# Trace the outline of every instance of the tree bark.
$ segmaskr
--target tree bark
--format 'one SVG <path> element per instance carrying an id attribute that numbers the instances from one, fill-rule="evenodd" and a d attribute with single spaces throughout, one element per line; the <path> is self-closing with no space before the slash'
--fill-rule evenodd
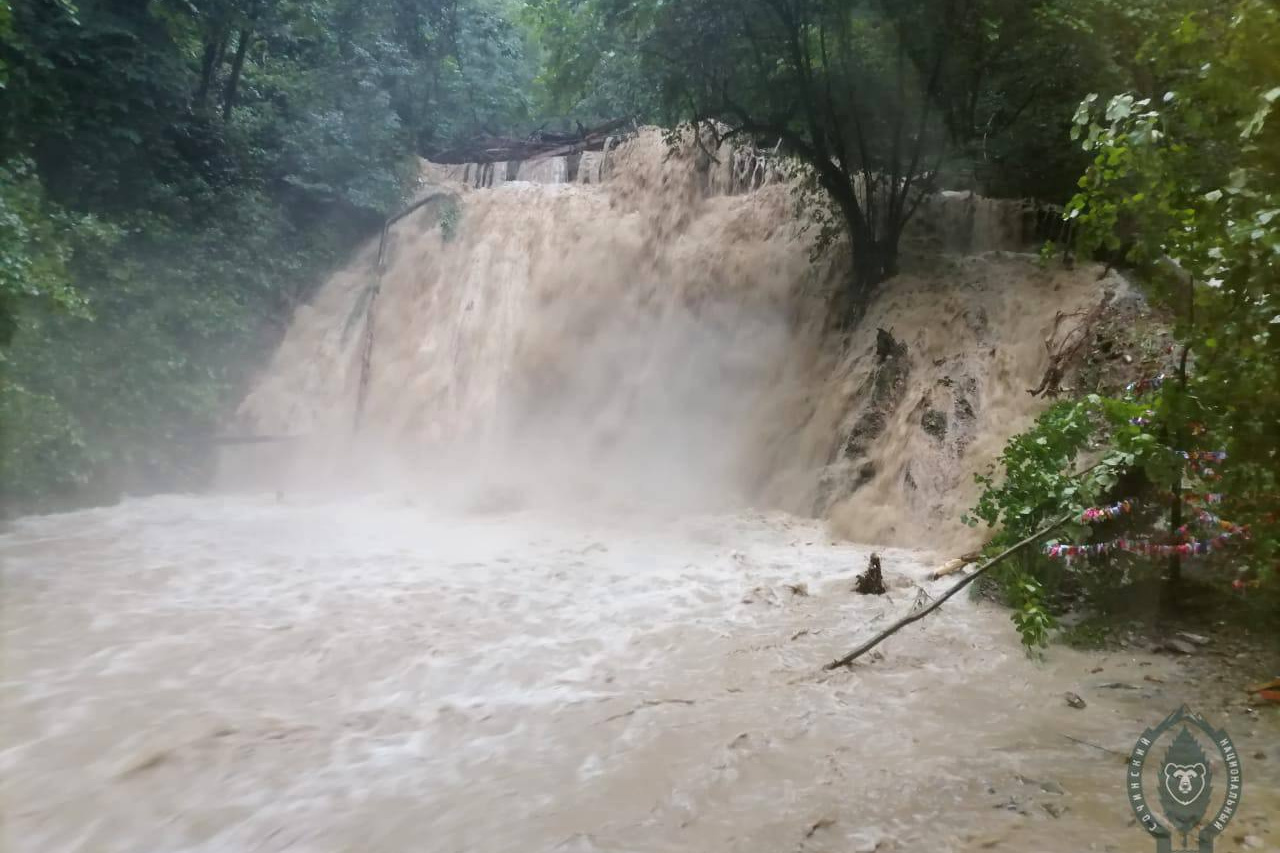
<path id="1" fill-rule="evenodd" d="M 194 102 L 197 110 L 203 110 L 207 104 L 208 97 L 217 70 L 222 64 L 227 46 L 227 35 L 224 30 L 206 41 L 202 59 L 200 84 L 195 94 Z"/>
<path id="2" fill-rule="evenodd" d="M 223 121 L 229 120 L 233 108 L 249 42 L 252 34 L 252 29 L 249 25 L 239 31 L 236 51 L 233 61 L 230 74 L 224 91 L 223 108 Z"/>

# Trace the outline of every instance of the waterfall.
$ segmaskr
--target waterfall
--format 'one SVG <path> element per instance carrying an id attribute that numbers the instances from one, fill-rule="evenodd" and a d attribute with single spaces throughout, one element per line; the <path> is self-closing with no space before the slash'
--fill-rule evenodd
<path id="1" fill-rule="evenodd" d="M 954 520 L 973 498 L 972 475 L 1045 405 L 1025 392 L 1040 381 L 1056 310 L 1071 312 L 1098 299 L 1094 271 L 1043 271 L 1026 257 L 990 253 L 1027 248 L 1027 206 L 950 192 L 927 201 L 905 242 L 912 256 L 903 275 L 886 284 L 852 339 L 831 330 L 826 306 L 848 269 L 848 252 L 838 247 L 814 263 L 788 178 L 764 154 L 686 145 L 673 151 L 657 130 L 646 130 L 605 152 L 485 166 L 423 166 L 424 192 L 449 192 L 446 203 L 425 205 L 390 228 L 381 276 L 372 244 L 299 309 L 285 340 L 238 411 L 238 430 L 307 436 L 286 454 L 278 447 L 236 449 L 226 462 L 226 485 L 291 488 L 415 487 L 473 502 L 636 502 L 689 509 L 758 505 L 829 515 L 840 533 L 865 541 L 949 544 L 972 536 Z M 883 394 L 874 391 L 884 367 L 875 354 L 877 327 L 905 347 L 901 369 Z"/>

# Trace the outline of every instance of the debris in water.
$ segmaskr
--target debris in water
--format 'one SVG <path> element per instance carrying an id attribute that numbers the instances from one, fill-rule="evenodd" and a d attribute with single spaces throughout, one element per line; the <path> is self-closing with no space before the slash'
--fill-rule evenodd
<path id="1" fill-rule="evenodd" d="M 753 604 L 760 601 L 770 606 L 776 606 L 778 603 L 776 594 L 772 589 L 762 586 L 756 586 L 751 590 L 741 599 L 741 603 L 746 604 Z"/>
<path id="2" fill-rule="evenodd" d="M 930 580 L 936 580 L 962 570 L 970 561 L 965 557 L 960 557 L 948 561 L 936 570 L 930 576 Z"/>
<path id="3" fill-rule="evenodd" d="M 810 838 L 817 832 L 822 829 L 832 826 L 836 823 L 836 819 L 829 817 L 823 817 L 811 825 L 807 830 L 805 834 L 805 838 Z"/>
<path id="4" fill-rule="evenodd" d="M 801 597 L 808 597 L 810 594 L 806 583 L 802 582 L 794 584 L 788 584 L 784 587 L 791 592 L 794 596 Z"/>
<path id="5" fill-rule="evenodd" d="M 1087 704 L 1085 700 L 1077 694 L 1073 692 L 1066 692 L 1064 695 L 1065 700 L 1070 707 L 1078 709 L 1083 709 L 1087 707 Z"/>
<path id="6" fill-rule="evenodd" d="M 866 595 L 870 594 L 882 595 L 887 592 L 883 578 L 880 555 L 874 553 L 870 555 L 868 569 L 856 578 L 854 591 L 859 594 Z"/>
<path id="7" fill-rule="evenodd" d="M 671 704 L 687 705 L 691 706 L 695 704 L 695 700 L 685 699 L 662 699 L 658 700 L 645 700 L 635 707 L 628 711 L 608 717 L 603 722 L 608 722 L 632 716 L 638 711 L 645 708 Z"/>

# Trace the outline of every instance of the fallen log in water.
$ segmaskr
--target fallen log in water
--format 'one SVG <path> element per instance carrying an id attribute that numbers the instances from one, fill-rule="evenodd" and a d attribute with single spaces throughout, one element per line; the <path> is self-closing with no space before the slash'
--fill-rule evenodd
<path id="1" fill-rule="evenodd" d="M 1024 547 L 1038 540 L 1056 528 L 1070 520 L 1073 515 L 1067 514 L 1057 519 L 995 557 L 980 567 L 973 573 L 957 583 L 930 605 L 901 619 L 846 655 L 827 664 L 822 668 L 830 670 L 849 665 L 859 657 L 904 627 L 921 619 L 938 608 L 949 599 L 988 570 Z"/>
<path id="2" fill-rule="evenodd" d="M 960 571 L 970 564 L 977 563 L 980 558 L 979 553 L 969 553 L 948 561 L 941 566 L 930 575 L 930 580 L 937 580 Z"/>

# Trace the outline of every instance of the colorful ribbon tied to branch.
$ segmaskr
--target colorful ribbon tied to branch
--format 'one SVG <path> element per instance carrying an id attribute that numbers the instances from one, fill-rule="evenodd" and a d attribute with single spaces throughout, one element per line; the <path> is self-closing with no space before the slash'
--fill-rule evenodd
<path id="1" fill-rule="evenodd" d="M 1202 494 L 1184 493 L 1181 497 L 1185 501 L 1191 504 L 1201 503 L 1212 505 L 1223 503 L 1223 493 L 1206 493 Z M 1172 498 L 1172 492 L 1168 495 Z"/>
<path id="2" fill-rule="evenodd" d="M 1061 543 L 1049 543 L 1044 548 L 1044 552 L 1048 557 L 1056 559 L 1070 559 L 1080 557 L 1105 555 L 1117 551 L 1152 557 L 1190 556 L 1207 554 L 1226 544 L 1231 539 L 1239 536 L 1248 537 L 1247 528 L 1233 526 L 1232 531 L 1225 530 L 1216 536 L 1203 539 L 1192 539 L 1178 543 L 1156 543 L 1144 538 L 1135 539 L 1121 538 L 1107 542 L 1076 545 Z"/>
<path id="3" fill-rule="evenodd" d="M 1097 523 L 1111 520 L 1132 512 L 1135 501 L 1126 500 L 1107 506 L 1087 508 L 1083 511 L 1079 520 L 1083 523 Z"/>
<path id="4" fill-rule="evenodd" d="M 1161 387 L 1166 378 L 1166 374 L 1162 373 L 1154 377 L 1141 379 L 1126 386 L 1126 393 L 1140 393 L 1144 391 L 1157 389 Z"/>
<path id="5" fill-rule="evenodd" d="M 1227 453 L 1224 451 L 1173 451 L 1184 459 L 1193 462 L 1224 462 L 1227 458 Z"/>

